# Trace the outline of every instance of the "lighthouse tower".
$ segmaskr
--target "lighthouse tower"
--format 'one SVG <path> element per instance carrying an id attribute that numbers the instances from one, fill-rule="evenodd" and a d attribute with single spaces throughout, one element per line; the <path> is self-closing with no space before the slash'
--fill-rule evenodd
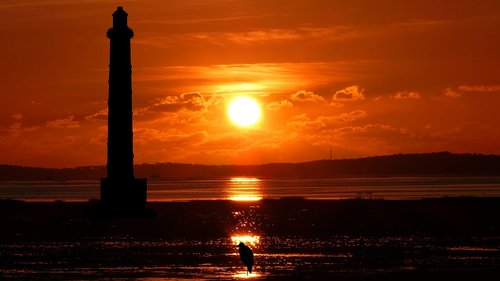
<path id="1" fill-rule="evenodd" d="M 131 52 L 130 41 L 134 34 L 127 24 L 127 13 L 119 6 L 113 14 L 113 27 L 107 31 L 107 36 L 110 40 L 109 88 L 108 107 L 108 132 L 107 155 L 107 178 L 101 179 L 101 203 L 106 206 L 127 209 L 136 209 L 145 207 L 147 195 L 147 180 L 134 178 L 133 149 L 132 110 L 132 87 Z"/>

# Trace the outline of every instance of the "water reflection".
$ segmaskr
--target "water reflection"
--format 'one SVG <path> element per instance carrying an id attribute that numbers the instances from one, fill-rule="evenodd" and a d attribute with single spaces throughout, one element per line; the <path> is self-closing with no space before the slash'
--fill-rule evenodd
<path id="1" fill-rule="evenodd" d="M 261 241 L 260 230 L 260 203 L 251 203 L 249 204 L 239 204 L 233 205 L 233 209 L 231 213 L 233 217 L 234 224 L 228 230 L 228 232 L 232 247 L 231 251 L 234 251 L 235 257 L 239 257 L 242 263 L 238 262 L 242 268 L 248 267 L 250 274 L 246 271 L 240 271 L 236 272 L 231 276 L 235 279 L 252 278 L 260 276 L 251 270 L 253 265 L 255 271 L 255 265 L 260 263 L 259 259 L 254 259 L 254 256 L 261 254 L 255 251 Z M 243 200 L 248 201 L 249 197 L 253 201 L 262 199 L 260 191 L 260 183 L 258 179 L 252 178 L 238 178 L 232 180 L 232 184 L 230 191 L 232 196 L 228 197 L 232 200 Z M 246 244 L 241 249 L 241 245 L 237 247 L 241 243 Z"/>
<path id="2" fill-rule="evenodd" d="M 361 272 L 407 272 L 422 268 L 437 270 L 445 268 L 476 271 L 480 273 L 489 268 L 497 268 L 500 263 L 500 236 L 468 237 L 466 242 L 460 239 L 455 240 L 448 237 L 432 237 L 415 235 L 403 236 L 359 236 L 333 235 L 329 238 L 321 237 L 306 237 L 266 236 L 260 235 L 257 248 L 252 247 L 255 255 L 255 270 L 246 277 L 246 271 L 239 258 L 233 237 L 199 240 L 182 239 L 176 240 L 156 240 L 136 241 L 132 239 L 109 240 L 107 239 L 60 242 L 20 241 L 0 244 L 0 272 L 4 280 L 80 280 L 83 275 L 86 280 L 128 280 L 147 281 L 174 280 L 237 280 L 249 278 L 253 280 L 275 279 L 280 280 L 294 279 L 298 272 L 306 279 L 338 272 L 343 272 L 357 274 Z M 127 259 L 116 259 L 121 256 L 127 256 Z M 244 239 L 234 235 L 234 239 Z"/>
<path id="3" fill-rule="evenodd" d="M 246 274 L 248 273 L 246 271 L 242 271 L 237 273 L 232 276 L 233 278 L 242 279 L 248 279 L 255 278 L 260 276 L 259 274 L 254 272 Z"/>
<path id="4" fill-rule="evenodd" d="M 260 180 L 256 178 L 237 177 L 230 179 L 226 188 L 227 198 L 234 201 L 256 201 L 261 200 L 263 196 L 262 193 L 262 184 Z"/>
<path id="5" fill-rule="evenodd" d="M 245 243 L 246 245 L 255 246 L 260 243 L 260 236 L 254 235 L 234 235 L 236 236 L 232 236 L 231 239 L 232 243 L 236 245 L 240 243 L 241 242 Z"/>

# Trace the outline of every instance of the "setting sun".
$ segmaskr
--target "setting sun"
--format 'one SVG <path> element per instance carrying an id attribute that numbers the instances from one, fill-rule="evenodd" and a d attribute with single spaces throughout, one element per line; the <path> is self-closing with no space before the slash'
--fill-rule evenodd
<path id="1" fill-rule="evenodd" d="M 261 110 L 259 105 L 256 100 L 248 97 L 238 97 L 231 101 L 228 107 L 227 112 L 229 117 L 232 122 L 239 126 L 246 127 L 253 125 L 260 119 L 261 114 Z"/>

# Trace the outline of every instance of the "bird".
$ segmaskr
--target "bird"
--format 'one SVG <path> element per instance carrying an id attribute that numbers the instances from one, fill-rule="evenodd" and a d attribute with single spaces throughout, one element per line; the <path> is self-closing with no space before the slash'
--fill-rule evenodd
<path id="1" fill-rule="evenodd" d="M 252 272 L 252 269 L 254 261 L 254 255 L 251 249 L 242 242 L 241 241 L 238 245 L 240 257 L 241 261 L 244 263 L 247 268 L 247 275 Z"/>

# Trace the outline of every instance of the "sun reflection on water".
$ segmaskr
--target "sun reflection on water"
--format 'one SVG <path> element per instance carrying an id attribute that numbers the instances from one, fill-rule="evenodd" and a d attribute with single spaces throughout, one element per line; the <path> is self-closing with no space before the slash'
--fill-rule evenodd
<path id="1" fill-rule="evenodd" d="M 231 178 L 230 181 L 233 182 L 241 183 L 244 182 L 257 182 L 261 181 L 257 178 L 240 177 L 233 177 L 235 178 Z"/>
<path id="2" fill-rule="evenodd" d="M 260 276 L 259 274 L 254 272 L 247 274 L 247 272 L 245 271 L 243 272 L 239 272 L 233 275 L 233 278 L 243 279 L 247 279 L 259 277 Z"/>
<path id="3" fill-rule="evenodd" d="M 255 178 L 239 177 L 231 178 L 229 181 L 228 187 L 226 188 L 227 198 L 233 201 L 257 201 L 261 200 L 263 196 L 262 191 L 261 181 L 259 179 Z"/>
<path id="4" fill-rule="evenodd" d="M 255 246 L 260 243 L 260 236 L 254 235 L 234 235 L 236 236 L 232 236 L 231 239 L 232 243 L 236 245 L 240 243 L 241 242 L 245 243 L 247 245 Z"/>

